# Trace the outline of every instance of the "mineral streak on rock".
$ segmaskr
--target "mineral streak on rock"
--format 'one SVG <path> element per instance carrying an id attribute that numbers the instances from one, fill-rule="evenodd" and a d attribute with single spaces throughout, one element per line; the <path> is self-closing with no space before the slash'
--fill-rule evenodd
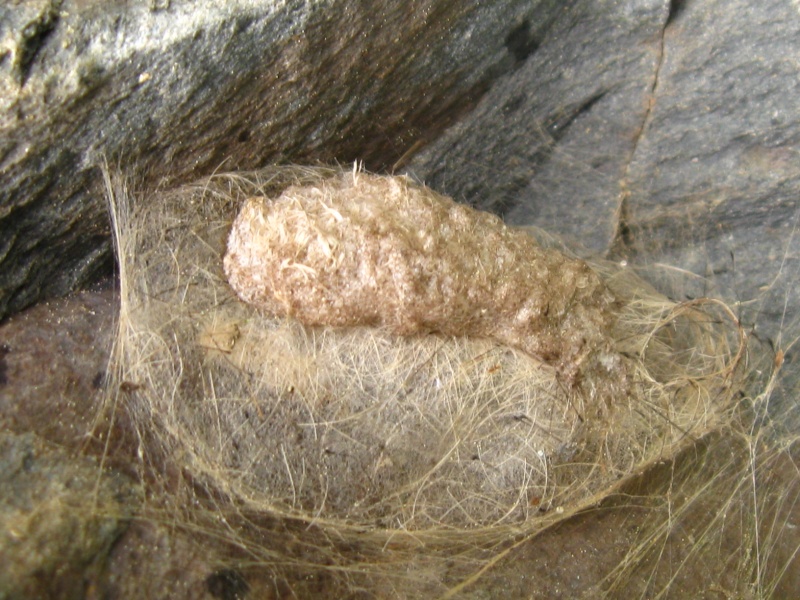
<path id="1" fill-rule="evenodd" d="M 456 336 L 487 337 L 517 348 L 554 366 L 572 383 L 591 363 L 609 371 L 618 369 L 619 360 L 610 350 L 609 333 L 613 296 L 586 263 L 539 245 L 529 234 L 506 227 L 499 217 L 464 206 L 402 177 L 387 177 L 354 172 L 322 180 L 317 185 L 287 187 L 277 199 L 251 198 L 243 206 L 231 229 L 223 267 L 230 283 L 241 299 L 276 315 L 292 317 L 307 325 L 346 326 L 380 326 L 400 336 L 432 332 Z M 589 355 L 603 358 L 586 362 Z"/>

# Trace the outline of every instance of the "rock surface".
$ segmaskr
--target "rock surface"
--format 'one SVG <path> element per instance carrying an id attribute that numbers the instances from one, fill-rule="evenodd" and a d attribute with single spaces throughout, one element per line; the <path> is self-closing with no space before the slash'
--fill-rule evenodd
<path id="1" fill-rule="evenodd" d="M 58 300 L 41 304 L 10 319 L 0 327 L 0 429 L 22 433 L 31 431 L 57 445 L 74 450 L 105 443 L 94 438 L 93 433 L 103 436 L 108 424 L 101 412 L 101 393 L 106 380 L 106 369 L 115 332 L 116 294 L 109 288 L 97 293 L 82 293 L 66 301 Z"/>
<path id="2" fill-rule="evenodd" d="M 665 27 L 661 63 L 653 81 L 652 104 L 630 164 L 622 213 L 629 231 L 621 240 L 639 256 L 681 266 L 715 281 L 721 294 L 739 301 L 744 322 L 756 324 L 756 331 L 786 344 L 797 333 L 800 302 L 800 240 L 796 233 L 800 209 L 800 61 L 800 14 L 795 2 L 772 0 L 755 5 L 743 0 L 685 3 Z M 710 291 L 700 286 L 686 292 L 697 296 Z"/>
<path id="3" fill-rule="evenodd" d="M 113 418 L 102 409 L 101 395 L 115 329 L 116 299 L 114 290 L 109 288 L 43 304 L 14 317 L 0 327 L 0 527 L 0 598 L 56 597 L 61 598 L 86 597 L 89 578 L 101 573 L 111 546 L 125 530 L 132 514 L 138 509 L 137 486 L 129 475 L 133 466 L 131 445 L 120 425 L 122 410 Z M 113 439 L 106 444 L 110 431 Z"/>
<path id="4" fill-rule="evenodd" d="M 118 473 L 106 473 L 94 459 L 76 457 L 30 433 L 21 435 L 0 431 L 0 531 L 0 598 L 26 598 L 49 597 L 68 598 L 85 597 L 88 574 L 99 571 L 112 544 L 124 530 L 131 513 L 131 502 L 135 496 L 132 482 Z"/>
<path id="5" fill-rule="evenodd" d="M 238 0 L 226 3 L 140 0 L 113 3 L 70 0 L 25 0 L 0 7 L 0 318 L 37 301 L 85 284 L 110 268 L 109 231 L 98 166 L 105 159 L 133 178 L 138 187 L 183 182 L 218 169 L 245 169 L 276 162 L 343 161 L 362 159 L 370 169 L 388 168 L 420 140 L 431 137 L 469 108 L 498 76 L 519 64 L 530 35 L 544 21 L 537 15 L 547 3 L 510 0 L 498 3 L 445 0 L 371 0 L 357 5 L 344 0 L 328 2 Z"/>
<path id="6" fill-rule="evenodd" d="M 744 322 L 782 346 L 799 334 L 800 293 L 794 283 L 800 276 L 800 240 L 795 232 L 800 216 L 800 171 L 796 160 L 800 135 L 800 104 L 798 100 L 800 15 L 794 2 L 774 0 L 756 5 L 745 1 L 678 2 L 576 2 L 556 12 L 537 49 L 518 70 L 500 78 L 473 111 L 412 159 L 408 170 L 437 189 L 460 200 L 497 211 L 514 224 L 536 224 L 579 241 L 593 251 L 637 262 L 664 262 L 700 275 L 695 284 L 673 290 L 677 297 L 720 295 L 736 304 Z"/>
<path id="7" fill-rule="evenodd" d="M 621 182 L 635 147 L 636 136 L 647 113 L 652 77 L 659 60 L 660 38 L 667 15 L 667 2 L 628 2 L 599 4 L 580 0 L 551 13 L 549 26 L 519 69 L 500 78 L 473 111 L 411 160 L 409 171 L 436 189 L 457 199 L 500 214 L 513 224 L 535 224 L 579 240 L 597 252 L 606 249 L 617 233 Z"/>

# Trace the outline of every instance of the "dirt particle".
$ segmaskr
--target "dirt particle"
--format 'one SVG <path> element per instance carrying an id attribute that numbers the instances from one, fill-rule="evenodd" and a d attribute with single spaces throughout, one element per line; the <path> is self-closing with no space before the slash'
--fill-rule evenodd
<path id="1" fill-rule="evenodd" d="M 249 586 L 246 581 L 240 573 L 231 569 L 222 569 L 209 576 L 206 580 L 206 585 L 209 592 L 213 597 L 222 600 L 241 600 L 245 598 L 249 590 Z"/>
<path id="2" fill-rule="evenodd" d="M 92 380 L 92 385 L 91 383 L 93 389 L 97 390 L 101 388 L 105 385 L 106 381 L 106 373 L 103 371 L 98 371 L 95 375 Z"/>

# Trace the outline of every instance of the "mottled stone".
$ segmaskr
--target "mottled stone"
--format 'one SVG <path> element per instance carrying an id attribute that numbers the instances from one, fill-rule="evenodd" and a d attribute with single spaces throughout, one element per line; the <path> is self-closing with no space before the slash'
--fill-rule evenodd
<path id="1" fill-rule="evenodd" d="M 10 319 L 0 327 L 0 428 L 17 432 L 33 431 L 50 442 L 72 449 L 95 445 L 96 450 L 104 445 L 110 417 L 103 408 L 106 373 L 115 331 L 115 316 L 118 311 L 116 291 L 109 287 L 100 291 L 82 293 L 69 298 L 41 304 Z"/>
<path id="2" fill-rule="evenodd" d="M 0 431 L 0 577 L 0 598 L 57 597 L 61 598 L 84 597 L 87 592 L 88 574 L 101 568 L 111 545 L 125 528 L 136 501 L 135 486 L 126 477 L 103 469 L 95 459 L 74 456 L 31 433 L 18 435 Z"/>

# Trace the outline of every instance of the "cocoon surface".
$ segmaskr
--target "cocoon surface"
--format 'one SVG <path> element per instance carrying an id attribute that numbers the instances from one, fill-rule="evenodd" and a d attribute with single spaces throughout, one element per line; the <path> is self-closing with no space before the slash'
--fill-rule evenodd
<path id="1" fill-rule="evenodd" d="M 432 332 L 456 336 L 487 337 L 519 349 L 554 366 L 574 379 L 585 356 L 602 354 L 603 364 L 619 367 L 620 361 L 611 355 L 608 330 L 611 323 L 613 296 L 586 263 L 540 246 L 529 234 L 507 228 L 497 216 L 471 209 L 401 177 L 383 177 L 355 172 L 324 180 L 313 186 L 290 186 L 277 199 L 249 198 L 233 223 L 224 263 L 229 282 L 242 299 L 277 316 L 290 316 L 307 325 L 348 326 L 378 326 L 398 336 Z"/>

